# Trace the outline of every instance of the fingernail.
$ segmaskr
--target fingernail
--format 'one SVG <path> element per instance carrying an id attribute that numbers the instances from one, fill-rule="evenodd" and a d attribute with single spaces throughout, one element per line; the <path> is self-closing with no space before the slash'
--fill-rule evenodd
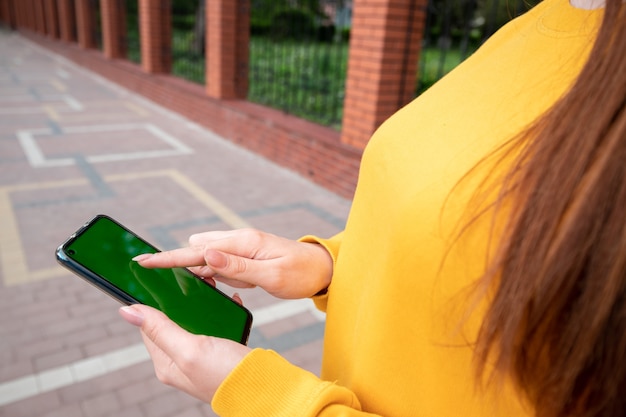
<path id="1" fill-rule="evenodd" d="M 133 325 L 139 327 L 143 324 L 144 318 L 142 314 L 131 306 L 125 306 L 120 308 L 120 314 L 124 320 Z"/>
<path id="2" fill-rule="evenodd" d="M 243 305 L 243 302 L 239 294 L 240 293 L 235 292 L 232 297 L 232 298 L 237 304 L 242 305 Z"/>
<path id="3" fill-rule="evenodd" d="M 150 258 L 154 254 L 146 253 L 145 254 L 141 254 L 136 256 L 132 258 L 133 261 L 140 262 Z"/>

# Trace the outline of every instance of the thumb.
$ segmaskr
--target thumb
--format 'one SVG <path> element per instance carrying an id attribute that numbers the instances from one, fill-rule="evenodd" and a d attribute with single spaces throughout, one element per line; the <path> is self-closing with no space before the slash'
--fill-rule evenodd
<path id="1" fill-rule="evenodd" d="M 119 312 L 123 319 L 131 324 L 141 328 L 143 334 L 162 350 L 168 354 L 175 353 L 180 343 L 183 343 L 193 336 L 168 318 L 165 314 L 158 310 L 149 306 L 140 304 L 120 307 Z"/>
<path id="2" fill-rule="evenodd" d="M 130 305 L 128 306 L 123 306 L 118 310 L 123 319 L 134 326 L 141 327 L 144 321 L 144 315 L 142 314 L 140 306 L 136 305 Z"/>
<path id="3" fill-rule="evenodd" d="M 154 332 L 163 328 L 176 327 L 180 328 L 177 324 L 170 320 L 164 313 L 157 309 L 143 304 L 131 304 L 133 305 L 124 306 L 119 309 L 120 314 L 124 320 L 135 326 L 140 327 L 143 332 Z"/>

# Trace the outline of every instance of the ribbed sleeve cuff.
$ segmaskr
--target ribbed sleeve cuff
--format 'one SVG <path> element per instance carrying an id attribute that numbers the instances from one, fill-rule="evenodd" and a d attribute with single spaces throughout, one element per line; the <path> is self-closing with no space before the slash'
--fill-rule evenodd
<path id="1" fill-rule="evenodd" d="M 313 374 L 295 366 L 290 363 L 272 350 L 254 349 L 244 359 L 231 373 L 221 385 L 213 398 L 212 407 L 217 414 L 224 417 L 235 416 L 241 417 L 248 416 L 258 416 L 287 417 L 313 415 L 319 413 L 319 407 L 324 408 L 323 402 L 327 400 L 333 403 L 338 399 L 343 402 L 354 405 L 355 399 L 351 393 L 346 389 L 321 380 Z M 338 390 L 339 397 L 334 399 L 333 390 Z"/>
<path id="2" fill-rule="evenodd" d="M 307 235 L 302 237 L 297 241 L 309 243 L 316 243 L 322 245 L 327 250 L 331 257 L 333 262 L 333 267 L 336 263 L 337 257 L 338 256 L 341 244 L 341 239 L 343 232 L 342 232 L 328 239 L 324 239 L 313 235 Z M 317 309 L 325 312 L 328 300 L 328 296 L 330 288 L 325 291 L 321 292 L 316 295 L 311 297 Z"/>

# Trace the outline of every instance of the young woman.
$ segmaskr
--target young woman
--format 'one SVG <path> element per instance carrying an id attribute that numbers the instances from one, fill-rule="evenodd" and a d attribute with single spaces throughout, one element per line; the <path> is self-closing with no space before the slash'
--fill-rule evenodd
<path id="1" fill-rule="evenodd" d="M 307 236 L 296 242 L 253 230 L 204 233 L 190 237 L 190 247 L 136 259 L 144 267 L 188 266 L 199 274 L 239 287 L 259 286 L 280 298 L 310 297 L 327 315 L 321 379 L 294 366 L 275 353 L 187 333 L 157 311 L 144 306 L 124 307 L 120 314 L 140 328 L 160 379 L 207 402 L 223 416 L 526 416 L 557 417 L 622 416 L 626 407 L 626 236 L 626 5 L 620 0 L 607 0 L 606 8 L 590 0 L 547 0 L 505 26 L 459 67 L 384 123 L 372 138 L 364 154 L 357 190 L 345 231 L 328 239 Z"/>

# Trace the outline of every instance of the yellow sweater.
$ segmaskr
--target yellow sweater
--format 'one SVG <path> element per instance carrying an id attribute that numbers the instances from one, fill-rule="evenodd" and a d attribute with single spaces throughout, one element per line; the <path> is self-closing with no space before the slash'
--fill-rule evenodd
<path id="1" fill-rule="evenodd" d="M 546 110 L 569 87 L 586 59 L 603 11 L 585 11 L 572 8 L 567 0 L 547 0 L 504 27 L 471 57 L 416 100 L 399 111 L 377 130 L 364 153 L 358 185 L 345 231 L 330 239 L 304 238 L 325 245 L 335 260 L 334 275 L 326 296 L 315 299 L 317 306 L 327 312 L 327 319 L 321 379 L 288 363 L 274 352 L 255 348 L 222 384 L 212 403 L 217 413 L 224 416 L 358 416 L 363 415 L 443 417 L 448 416 L 531 416 L 532 412 L 512 387 L 475 389 L 470 342 L 474 340 L 478 323 L 462 319 L 468 298 L 464 290 L 480 275 L 485 259 L 486 233 L 474 235 L 472 242 L 462 242 L 449 254 L 443 268 L 439 269 L 453 229 L 465 208 L 463 197 L 446 201 L 454 185 L 483 157 Z"/>

